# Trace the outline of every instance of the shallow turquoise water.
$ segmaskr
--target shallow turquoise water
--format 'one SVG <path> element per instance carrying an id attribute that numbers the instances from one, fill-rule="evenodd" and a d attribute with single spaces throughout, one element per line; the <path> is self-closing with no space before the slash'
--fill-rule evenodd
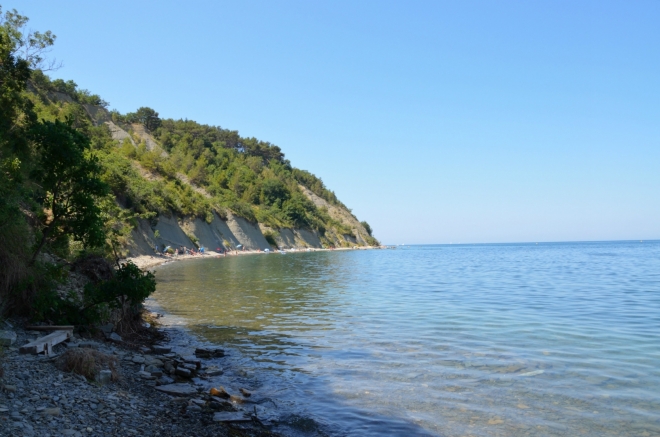
<path id="1" fill-rule="evenodd" d="M 219 258 L 171 264 L 158 268 L 156 301 L 169 313 L 182 318 L 201 340 L 226 345 L 232 352 L 226 364 L 232 370 L 219 379 L 221 383 L 250 385 L 258 396 L 271 398 L 270 412 L 303 434 L 360 435 L 526 435 L 645 436 L 660 435 L 660 242 L 585 243 L 415 246 L 393 250 L 322 252 Z"/>

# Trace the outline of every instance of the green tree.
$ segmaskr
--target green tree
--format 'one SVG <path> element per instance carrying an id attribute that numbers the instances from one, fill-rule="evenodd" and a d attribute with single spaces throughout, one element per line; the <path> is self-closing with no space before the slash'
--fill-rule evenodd
<path id="1" fill-rule="evenodd" d="M 365 229 L 369 235 L 369 236 L 373 236 L 372 233 L 373 232 L 371 227 L 366 221 L 362 221 L 361 224 Z"/>
<path id="2" fill-rule="evenodd" d="M 158 112 L 148 107 L 141 107 L 134 113 L 130 113 L 126 115 L 126 120 L 131 123 L 139 123 L 143 125 L 148 131 L 154 131 L 161 126 L 162 122 L 159 116 Z"/>
<path id="3" fill-rule="evenodd" d="M 25 16 L 20 15 L 15 9 L 8 11 L 3 15 L 0 6 L 0 25 L 11 44 L 12 50 L 12 54 L 18 58 L 24 60 L 32 69 L 51 70 L 58 69 L 61 65 L 54 60 L 47 61 L 43 56 L 48 52 L 55 41 L 56 37 L 50 30 L 43 33 L 36 31 L 26 30 L 26 26 L 29 19 Z"/>
<path id="4" fill-rule="evenodd" d="M 97 158 L 89 154 L 90 144 L 89 138 L 72 128 L 70 124 L 56 121 L 39 123 L 35 129 L 34 138 L 39 154 L 39 159 L 33 174 L 33 179 L 40 187 L 40 201 L 45 212 L 41 214 L 39 230 L 41 234 L 29 264 L 34 263 L 38 255 L 46 243 L 55 241 L 61 237 L 69 235 L 82 242 L 85 247 L 99 247 L 105 243 L 104 223 L 96 200 L 108 193 L 108 187 L 99 177 L 101 169 Z"/>

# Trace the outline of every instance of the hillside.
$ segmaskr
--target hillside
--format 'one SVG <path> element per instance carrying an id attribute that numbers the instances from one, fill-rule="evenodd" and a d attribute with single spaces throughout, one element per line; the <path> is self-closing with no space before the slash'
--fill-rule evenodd
<path id="1" fill-rule="evenodd" d="M 74 81 L 52 80 L 43 72 L 58 66 L 44 58 L 56 35 L 27 30 L 28 19 L 14 10 L 3 12 L 0 8 L 0 314 L 19 314 L 47 323 L 91 326 L 111 319 L 118 326 L 126 322 L 128 331 L 139 315 L 142 301 L 156 289 L 155 277 L 131 262 L 118 262 L 125 257 L 154 254 L 154 247 L 205 247 L 211 250 L 245 249 L 347 247 L 378 244 L 366 222 L 360 222 L 314 174 L 293 167 L 278 146 L 253 138 L 243 138 L 235 131 L 184 120 L 163 119 L 152 109 L 144 106 L 133 113 L 123 114 L 107 110 L 108 104 L 99 96 L 77 87 Z"/>
<path id="2" fill-rule="evenodd" d="M 160 119 L 157 112 L 149 108 L 140 108 L 136 113 L 124 114 L 108 111 L 102 99 L 78 88 L 73 81 L 51 80 L 41 72 L 35 70 L 29 83 L 30 97 L 39 118 L 46 120 L 74 119 L 77 127 L 92 137 L 92 144 L 103 168 L 103 179 L 110 187 L 120 208 L 136 214 L 130 223 L 124 220 L 122 245 L 126 255 L 133 256 L 153 253 L 154 246 L 162 245 L 231 249 L 240 244 L 247 249 L 365 246 L 378 244 L 364 225 L 311 173 L 292 167 L 278 146 L 252 138 L 242 138 L 236 132 L 187 120 Z"/>

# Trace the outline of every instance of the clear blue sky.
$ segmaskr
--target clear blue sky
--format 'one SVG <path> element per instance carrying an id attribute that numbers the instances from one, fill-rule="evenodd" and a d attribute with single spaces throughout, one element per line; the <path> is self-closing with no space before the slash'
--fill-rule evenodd
<path id="1" fill-rule="evenodd" d="M 186 118 L 231 129 L 280 145 L 294 166 L 315 172 L 386 243 L 444 243 L 634 239 L 660 239 L 660 1 L 321 1 L 29 1 L 0 1 L 4 9 L 15 8 L 29 17 L 32 29 L 50 29 L 59 37 L 52 55 L 65 63 L 53 76 L 71 80 L 101 96 L 122 113 L 144 106 L 154 107 L 163 117 Z"/>

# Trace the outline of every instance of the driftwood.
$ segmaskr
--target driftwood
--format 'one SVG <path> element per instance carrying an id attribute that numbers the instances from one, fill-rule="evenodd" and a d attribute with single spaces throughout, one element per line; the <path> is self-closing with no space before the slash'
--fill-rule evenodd
<path id="1" fill-rule="evenodd" d="M 41 325 L 39 326 L 28 326 L 24 329 L 29 330 L 44 330 L 42 331 L 51 330 L 69 330 L 73 331 L 74 327 L 73 325 Z"/>
<path id="2" fill-rule="evenodd" d="M 19 348 L 20 353 L 27 354 L 37 354 L 43 352 L 47 355 L 51 355 L 53 346 L 54 346 L 70 338 L 73 334 L 73 330 L 56 330 L 55 332 L 35 340 Z"/>

